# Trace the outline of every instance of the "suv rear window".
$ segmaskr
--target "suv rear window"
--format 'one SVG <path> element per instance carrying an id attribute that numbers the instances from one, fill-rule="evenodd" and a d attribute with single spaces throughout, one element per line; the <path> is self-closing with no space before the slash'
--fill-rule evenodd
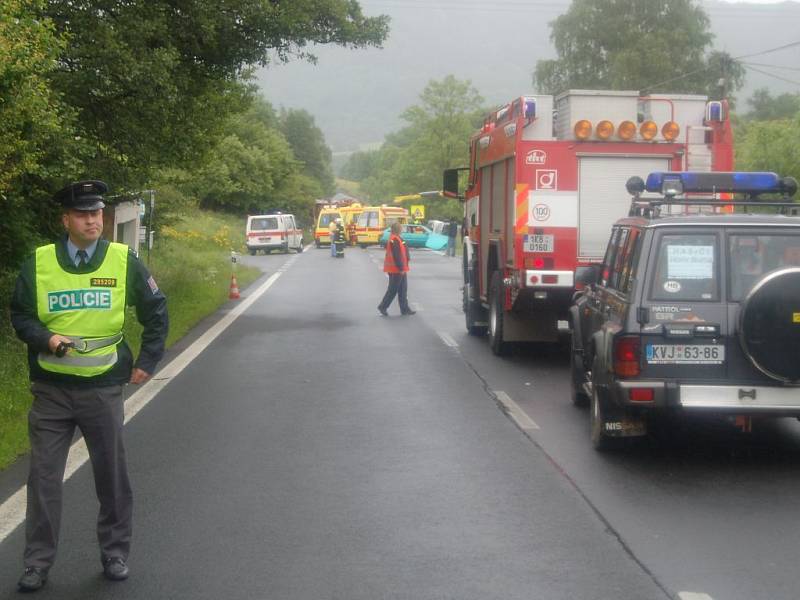
<path id="1" fill-rule="evenodd" d="M 651 288 L 651 298 L 655 300 L 668 301 L 713 301 L 719 298 L 718 244 L 716 234 L 668 234 L 661 237 L 659 243 L 656 268 Z"/>
<path id="2" fill-rule="evenodd" d="M 762 276 L 771 271 L 786 267 L 800 266 L 800 235 L 772 235 L 730 234 L 729 241 L 731 300 L 737 301 L 742 299 L 750 289 Z"/>
<path id="3" fill-rule="evenodd" d="M 255 231 L 274 230 L 278 229 L 278 223 L 276 218 L 272 217 L 273 218 L 257 218 L 252 220 L 250 228 Z"/>

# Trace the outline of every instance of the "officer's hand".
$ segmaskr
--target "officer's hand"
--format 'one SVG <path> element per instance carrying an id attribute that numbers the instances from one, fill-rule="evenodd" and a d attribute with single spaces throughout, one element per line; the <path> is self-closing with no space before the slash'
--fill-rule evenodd
<path id="1" fill-rule="evenodd" d="M 55 334 L 50 337 L 48 342 L 48 346 L 51 353 L 55 354 L 58 347 L 61 343 L 69 344 L 73 343 L 71 339 L 61 335 Z"/>
<path id="2" fill-rule="evenodd" d="M 150 374 L 143 370 L 138 368 L 134 368 L 131 374 L 130 383 L 138 385 L 146 382 L 151 376 Z"/>

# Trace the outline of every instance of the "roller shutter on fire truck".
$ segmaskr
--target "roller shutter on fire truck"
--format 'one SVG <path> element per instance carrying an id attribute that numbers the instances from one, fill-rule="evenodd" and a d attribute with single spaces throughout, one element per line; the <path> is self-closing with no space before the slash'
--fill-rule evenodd
<path id="1" fill-rule="evenodd" d="M 627 215 L 630 205 L 630 196 L 625 193 L 625 184 L 632 175 L 646 176 L 649 172 L 670 171 L 670 157 L 666 156 L 619 157 L 611 156 L 579 156 L 579 244 L 578 253 L 581 258 L 603 258 L 612 224 L 618 219 Z"/>

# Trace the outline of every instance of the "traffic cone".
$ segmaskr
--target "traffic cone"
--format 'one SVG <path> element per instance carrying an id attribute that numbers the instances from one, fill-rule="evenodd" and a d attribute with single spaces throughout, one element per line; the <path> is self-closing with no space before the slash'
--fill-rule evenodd
<path id="1" fill-rule="evenodd" d="M 240 298 L 240 294 L 235 274 L 232 274 L 230 286 L 229 297 L 232 300 Z"/>

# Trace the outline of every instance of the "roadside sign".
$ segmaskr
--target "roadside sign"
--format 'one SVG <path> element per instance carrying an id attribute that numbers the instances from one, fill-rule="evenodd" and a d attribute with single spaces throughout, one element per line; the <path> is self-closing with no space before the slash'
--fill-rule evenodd
<path id="1" fill-rule="evenodd" d="M 424 220 L 425 216 L 425 205 L 410 205 L 410 214 L 414 220 Z"/>

